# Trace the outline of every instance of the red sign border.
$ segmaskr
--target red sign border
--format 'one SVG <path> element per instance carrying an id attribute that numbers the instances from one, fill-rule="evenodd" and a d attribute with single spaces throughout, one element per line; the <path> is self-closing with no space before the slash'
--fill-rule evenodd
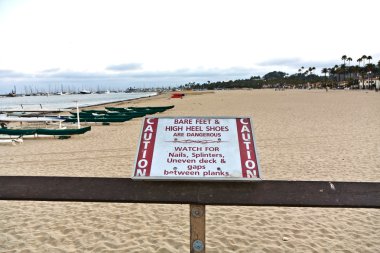
<path id="1" fill-rule="evenodd" d="M 132 180 L 145 180 L 158 181 L 156 180 L 165 181 L 262 181 L 262 175 L 259 156 L 257 152 L 256 146 L 256 140 L 255 135 L 253 131 L 253 121 L 251 117 L 242 116 L 238 117 L 224 116 L 158 116 L 145 116 L 142 120 L 143 126 L 140 133 L 139 140 L 139 144 L 137 148 L 136 156 L 134 166 L 134 170 L 132 173 Z M 139 160 L 139 156 L 141 149 L 143 133 L 145 128 L 145 124 L 148 119 L 157 119 L 155 130 L 157 130 L 157 127 L 159 119 L 176 119 L 178 118 L 189 118 L 194 119 L 198 118 L 203 119 L 227 119 L 236 120 L 245 119 L 249 119 L 250 132 L 252 135 L 252 143 L 254 152 L 256 159 L 256 166 L 258 174 L 258 177 L 233 177 L 235 178 L 227 177 L 217 177 L 213 178 L 209 177 L 205 178 L 201 177 L 174 177 L 156 176 L 152 177 L 148 175 L 149 176 L 137 176 L 137 163 Z M 152 152 L 150 158 L 150 164 L 153 157 L 155 142 L 153 142 Z M 238 141 L 239 149 L 240 154 L 239 155 L 242 161 L 240 146 L 240 137 L 238 137 Z M 242 174 L 244 173 L 242 168 Z M 150 174 L 150 168 L 149 171 Z"/>

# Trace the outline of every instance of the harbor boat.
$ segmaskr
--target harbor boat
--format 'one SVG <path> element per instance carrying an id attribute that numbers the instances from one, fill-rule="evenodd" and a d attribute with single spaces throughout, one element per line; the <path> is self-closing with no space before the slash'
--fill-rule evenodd
<path id="1" fill-rule="evenodd" d="M 101 110 L 82 110 L 83 113 L 90 113 L 105 114 L 118 114 L 121 113 L 117 111 Z"/>
<path id="2" fill-rule="evenodd" d="M 16 95 L 16 86 L 14 86 L 14 90 L 13 90 L 5 96 L 9 97 L 16 97 L 17 93 Z"/>
<path id="3" fill-rule="evenodd" d="M 128 108 L 116 107 L 105 107 L 106 110 L 111 111 L 122 112 L 126 112 L 135 111 L 133 110 Z"/>
<path id="4" fill-rule="evenodd" d="M 11 137 L 36 137 L 59 136 L 69 136 L 74 135 L 83 134 L 91 130 L 91 126 L 85 127 L 80 127 L 80 123 L 78 119 L 76 119 L 77 125 L 63 126 L 62 123 L 66 119 L 59 117 L 27 117 L 9 116 L 3 113 L 0 117 L 0 135 L 3 135 Z M 21 127 L 14 126 L 15 123 L 20 123 Z M 10 127 L 6 124 L 11 124 L 11 127 Z"/>
<path id="5" fill-rule="evenodd" d="M 0 114 L 0 122 L 6 123 L 17 122 L 21 122 L 19 123 L 26 122 L 62 122 L 65 120 L 59 117 L 43 117 L 45 116 L 39 117 L 25 117 L 13 116 L 9 116 L 5 114 Z"/>
<path id="6" fill-rule="evenodd" d="M 40 105 L 39 104 L 40 108 L 24 108 L 24 107 L 21 103 L 21 108 L 17 109 L 0 109 L 0 113 L 5 113 L 12 116 L 28 117 L 35 116 L 39 116 L 52 113 L 58 113 L 67 112 L 71 111 L 71 109 L 53 108 L 43 108 L 41 104 Z"/>
<path id="7" fill-rule="evenodd" d="M 92 92 L 84 89 L 85 90 L 82 90 L 78 93 L 81 94 L 92 94 Z"/>
<path id="8" fill-rule="evenodd" d="M 99 111 L 95 112 L 91 111 L 83 111 L 79 113 L 79 117 L 125 117 L 130 118 L 130 117 L 134 118 L 138 117 L 142 117 L 146 115 L 146 113 L 142 112 L 103 112 Z M 78 114 L 75 113 L 71 113 L 74 117 Z"/>
<path id="9" fill-rule="evenodd" d="M 172 106 L 164 106 L 148 107 L 127 107 L 133 110 L 148 109 L 152 110 L 163 111 L 168 110 L 174 108 L 174 105 L 170 105 Z"/>
<path id="10" fill-rule="evenodd" d="M 12 91 L 12 92 L 9 93 L 5 96 L 8 97 L 16 97 L 16 93 Z"/>
<path id="11" fill-rule="evenodd" d="M 124 122 L 134 118 L 142 117 L 146 115 L 147 114 L 146 112 L 134 111 L 130 110 L 126 111 L 119 111 L 99 110 L 84 110 L 81 112 L 76 112 L 78 113 L 71 112 L 72 116 L 70 117 L 63 117 L 66 118 L 66 122 L 73 122 L 79 117 L 80 121 L 85 122 L 91 123 L 92 122 L 96 123 L 97 122 Z"/>
<path id="12" fill-rule="evenodd" d="M 56 129 L 52 128 L 0 128 L 0 134 L 3 135 L 7 135 L 11 137 L 35 137 L 56 136 L 69 136 L 74 135 L 83 134 L 91 130 L 91 126 L 86 126 L 88 127 L 74 128 L 60 128 Z"/>
<path id="13" fill-rule="evenodd" d="M 146 114 L 153 114 L 166 111 L 166 110 L 174 108 L 174 106 L 164 106 L 162 107 L 129 107 L 125 108 L 115 107 L 106 107 L 105 106 L 106 110 L 112 111 L 127 112 L 131 112 L 133 111 L 138 112 L 142 112 Z"/>
<path id="14" fill-rule="evenodd" d="M 79 120 L 81 121 L 79 122 L 92 123 L 98 123 L 98 122 L 102 123 L 106 122 L 113 123 L 121 122 L 125 122 L 133 118 L 134 117 L 110 117 L 98 116 L 96 117 L 92 116 L 87 117 L 83 116 L 80 116 Z M 78 118 L 73 116 L 74 117 L 60 117 L 66 121 L 64 122 L 77 122 L 78 120 Z"/>

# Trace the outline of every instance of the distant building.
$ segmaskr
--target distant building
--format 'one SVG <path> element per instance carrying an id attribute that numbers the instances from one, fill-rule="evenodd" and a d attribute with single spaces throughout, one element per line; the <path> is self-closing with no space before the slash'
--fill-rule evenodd
<path id="1" fill-rule="evenodd" d="M 380 89 L 380 82 L 379 78 L 372 78 L 370 79 L 363 79 L 365 80 L 361 79 L 359 81 L 359 88 L 362 89 L 364 88 L 367 89 L 370 87 L 374 87 L 378 89 Z"/>

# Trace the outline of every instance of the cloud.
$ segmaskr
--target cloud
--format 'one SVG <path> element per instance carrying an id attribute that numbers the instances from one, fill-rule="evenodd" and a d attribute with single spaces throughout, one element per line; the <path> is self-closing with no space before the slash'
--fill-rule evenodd
<path id="1" fill-rule="evenodd" d="M 61 69 L 59 68 L 50 68 L 52 69 L 48 69 L 40 71 L 42 73 L 48 73 L 57 72 Z"/>
<path id="2" fill-rule="evenodd" d="M 0 78 L 21 78 L 30 77 L 30 74 L 29 74 L 18 72 L 11 70 L 3 70 L 5 69 L 1 70 L 0 68 Z"/>
<path id="3" fill-rule="evenodd" d="M 162 87 L 182 85 L 189 82 L 203 83 L 209 81 L 226 81 L 230 80 L 248 78 L 253 75 L 257 75 L 257 70 L 248 68 L 236 67 L 222 69 L 218 68 L 208 69 L 204 68 L 190 69 L 180 69 L 169 71 L 164 71 L 110 72 L 90 72 L 68 71 L 56 71 L 56 68 L 49 71 L 43 71 L 33 75 L 18 73 L 22 78 L 18 78 L 10 79 L 9 77 L 17 73 L 9 70 L 0 70 L 0 82 L 19 85 L 22 90 L 23 86 L 33 83 L 42 88 L 52 84 L 58 83 L 64 85 L 72 85 L 75 87 L 82 87 L 95 88 L 100 85 L 104 85 L 108 87 L 122 88 L 131 87 Z M 0 87 L 0 92 L 2 88 L 3 92 L 8 91 L 4 87 Z M 9 82 L 11 79 L 12 83 Z"/>
<path id="4" fill-rule="evenodd" d="M 13 73 L 15 71 L 9 70 L 1 70 L 0 68 L 0 75 L 5 75 Z"/>
<path id="5" fill-rule="evenodd" d="M 181 69 L 170 71 L 151 71 L 129 72 L 119 72 L 115 73 L 103 72 L 87 72 L 65 71 L 53 73 L 41 73 L 35 77 L 42 78 L 64 79 L 69 80 L 82 80 L 86 79 L 91 80 L 101 80 L 124 79 L 143 79 L 147 80 L 150 79 L 153 81 L 158 78 L 162 78 L 166 79 L 175 78 L 179 79 L 182 78 L 213 78 L 229 76 L 239 77 L 253 75 L 256 71 L 252 69 L 235 67 L 234 68 L 220 69 Z"/>
<path id="6" fill-rule="evenodd" d="M 108 77 L 112 76 L 112 75 L 104 73 L 94 72 L 88 72 L 68 71 L 61 71 L 63 72 L 58 72 L 50 74 L 47 76 L 42 75 L 38 76 L 41 78 L 48 77 L 46 78 L 61 79 L 86 79 L 92 80 L 95 79 L 104 79 Z"/>
<path id="7" fill-rule="evenodd" d="M 338 60 L 318 61 L 306 61 L 299 58 L 276 58 L 278 59 L 273 59 L 266 61 L 258 63 L 259 68 L 260 67 L 270 67 L 273 69 L 280 67 L 285 67 L 289 69 L 297 69 L 303 66 L 306 68 L 311 67 L 322 68 L 327 67 L 331 67 L 337 64 L 338 64 L 342 63 Z"/>
<path id="8" fill-rule="evenodd" d="M 260 66 L 284 66 L 282 65 L 291 66 L 297 66 L 301 64 L 301 59 L 297 58 L 279 58 L 277 59 L 273 59 L 266 61 L 264 61 L 257 64 Z"/>
<path id="9" fill-rule="evenodd" d="M 379 61 L 380 55 L 380 53 L 376 53 L 372 55 L 373 59 L 377 60 L 376 61 L 376 62 Z"/>
<path id="10" fill-rule="evenodd" d="M 113 65 L 107 66 L 106 70 L 117 71 L 131 71 L 138 70 L 142 69 L 142 64 L 138 63 L 126 63 L 128 64 L 123 64 Z"/>

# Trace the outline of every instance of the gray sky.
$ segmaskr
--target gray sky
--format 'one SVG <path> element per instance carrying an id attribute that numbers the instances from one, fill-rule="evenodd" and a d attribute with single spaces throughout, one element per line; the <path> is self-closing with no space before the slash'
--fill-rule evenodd
<path id="1" fill-rule="evenodd" d="M 143 87 L 176 85 L 194 81 L 199 82 L 245 78 L 255 75 L 262 75 L 273 70 L 280 70 L 292 74 L 301 66 L 315 66 L 319 74 L 321 68 L 339 64 L 341 56 L 345 54 L 353 58 L 355 65 L 357 58 L 364 54 L 372 56 L 376 62 L 380 59 L 379 34 L 377 30 L 380 5 L 378 0 L 346 1 L 321 0 L 315 1 L 287 0 L 245 1 L 241 0 L 197 1 L 159 0 L 120 1 L 106 0 L 102 1 L 58 0 L 0 0 L 0 92 L 9 92 L 9 87 L 27 85 L 35 86 L 41 84 L 54 86 L 69 85 L 88 87 L 102 86 L 106 87 L 131 86 Z"/>

